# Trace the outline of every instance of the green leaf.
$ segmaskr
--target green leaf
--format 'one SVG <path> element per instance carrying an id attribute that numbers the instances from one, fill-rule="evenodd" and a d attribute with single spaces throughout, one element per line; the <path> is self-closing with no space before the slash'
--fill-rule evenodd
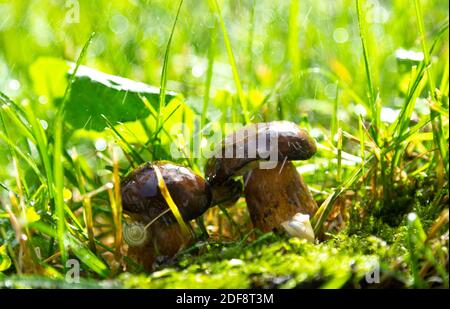
<path id="1" fill-rule="evenodd" d="M 29 70 L 30 76 L 33 82 L 33 88 L 36 94 L 50 98 L 63 97 L 65 89 L 67 85 L 67 75 L 70 65 L 65 60 L 51 57 L 40 57 L 30 66 Z"/>
<path id="2" fill-rule="evenodd" d="M 2 245 L 1 247 L 0 245 L 0 272 L 7 270 L 11 265 L 11 260 L 8 255 L 6 251 L 6 245 Z"/>
<path id="3" fill-rule="evenodd" d="M 101 115 L 105 115 L 114 125 L 120 122 L 128 122 L 146 118 L 151 113 L 145 106 L 140 96 L 145 96 L 154 108 L 158 108 L 159 92 L 159 88 L 154 87 L 146 84 L 121 77 L 106 74 L 84 66 L 80 66 L 73 83 L 71 92 L 66 105 L 66 119 L 75 129 L 84 128 L 90 130 L 103 131 L 106 126 L 104 119 Z M 169 91 L 166 95 L 166 102 L 169 102 L 176 94 Z"/>
<path id="4" fill-rule="evenodd" d="M 72 249 L 74 254 L 91 270 L 103 277 L 107 277 L 109 274 L 109 270 L 107 266 L 90 250 L 82 243 L 77 239 L 71 235 L 68 235 L 69 244 L 71 249 Z"/>
<path id="5" fill-rule="evenodd" d="M 105 115 L 113 125 L 123 122 L 128 122 L 146 118 L 150 115 L 150 111 L 145 106 L 140 96 L 146 97 L 154 109 L 158 112 L 160 88 L 125 78 L 104 73 L 85 66 L 79 66 L 74 78 L 70 94 L 66 101 L 65 112 L 65 120 L 75 129 L 84 128 L 88 130 L 103 131 L 107 126 L 101 114 Z M 42 57 L 30 66 L 30 74 L 36 94 L 44 96 L 50 99 L 55 98 L 56 102 L 61 101 L 68 79 L 76 65 L 57 58 Z M 175 92 L 166 92 L 165 99 L 166 103 L 170 102 L 175 96 Z"/>
<path id="6" fill-rule="evenodd" d="M 66 234 L 65 239 L 67 240 L 71 250 L 88 268 L 103 277 L 107 277 L 109 274 L 109 269 L 107 265 L 99 258 L 82 242 L 70 234 Z M 55 229 L 49 225 L 45 224 L 40 221 L 34 223 L 30 225 L 30 228 L 35 229 L 38 231 L 51 237 L 56 238 L 57 234 Z"/>

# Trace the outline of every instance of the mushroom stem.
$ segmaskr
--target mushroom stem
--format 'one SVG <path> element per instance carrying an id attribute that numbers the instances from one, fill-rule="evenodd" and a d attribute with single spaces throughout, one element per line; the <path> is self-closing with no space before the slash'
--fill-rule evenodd
<path id="1" fill-rule="evenodd" d="M 212 186 L 211 190 L 212 192 L 212 198 L 211 207 L 218 205 L 226 206 L 231 206 L 235 204 L 241 195 L 242 191 L 243 191 L 241 182 L 233 179 L 229 179 L 221 185 Z"/>
<path id="2" fill-rule="evenodd" d="M 153 270 L 153 266 L 157 256 L 164 257 L 172 257 L 190 242 L 192 238 L 191 236 L 187 236 L 183 233 L 179 224 L 175 223 L 167 224 L 158 220 L 153 223 L 148 229 L 144 230 L 147 234 L 146 241 L 141 245 L 137 246 L 129 245 L 128 247 L 127 256 L 140 264 L 144 266 L 145 270 L 149 271 Z"/>
<path id="3" fill-rule="evenodd" d="M 300 215 L 309 215 L 310 217 L 317 211 L 317 206 L 301 176 L 297 171 L 295 167 L 289 160 L 285 162 L 279 162 L 275 168 L 271 169 L 263 169 L 257 168 L 248 173 L 245 178 L 245 193 L 247 204 L 252 222 L 254 227 L 266 232 L 270 231 L 280 226 L 286 225 L 285 228 L 292 236 L 299 236 L 303 238 L 310 239 L 312 230 L 306 217 Z M 292 232 L 292 229 L 297 230 L 297 232 Z"/>

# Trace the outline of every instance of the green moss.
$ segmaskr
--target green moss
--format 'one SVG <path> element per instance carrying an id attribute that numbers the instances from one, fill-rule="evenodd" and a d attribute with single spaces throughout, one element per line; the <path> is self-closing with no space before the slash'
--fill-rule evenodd
<path id="1" fill-rule="evenodd" d="M 338 238 L 319 244 L 312 244 L 295 238 L 289 239 L 281 238 L 271 234 L 270 238 L 259 244 L 257 249 L 251 244 L 239 249 L 234 245 L 226 246 L 206 245 L 206 251 L 200 256 L 187 255 L 179 257 L 175 265 L 148 275 L 144 274 L 134 275 L 127 273 L 119 277 L 124 286 L 130 288 L 262 288 L 275 287 L 280 288 L 313 287 L 338 288 L 345 286 L 358 287 L 360 281 L 364 280 L 365 274 L 373 270 L 377 262 L 388 250 L 377 250 L 381 247 L 387 246 L 385 242 L 374 238 L 364 238 L 354 237 L 348 242 Z"/>

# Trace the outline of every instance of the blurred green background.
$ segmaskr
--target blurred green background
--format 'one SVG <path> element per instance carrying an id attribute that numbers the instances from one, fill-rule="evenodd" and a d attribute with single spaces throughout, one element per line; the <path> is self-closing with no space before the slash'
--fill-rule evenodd
<path id="1" fill-rule="evenodd" d="M 159 86 L 161 69 L 166 45 L 178 5 L 178 1 L 97 1 L 1 0 L 0 5 L 0 89 L 14 97 L 33 97 L 29 73 L 29 66 L 41 56 L 51 56 L 74 61 L 91 32 L 98 33 L 88 52 L 85 63 L 102 71 L 123 76 Z M 303 70 L 314 68 L 333 72 L 365 100 L 365 75 L 354 0 L 324 1 L 273 1 L 232 0 L 220 3 L 223 13 L 241 78 L 246 89 L 255 89 L 263 94 L 273 89 L 280 79 L 287 79 Z M 401 83 L 404 73 L 399 66 L 398 48 L 419 52 L 421 48 L 413 3 L 409 1 L 370 1 L 363 2 L 368 27 L 368 42 L 375 85 L 386 105 L 393 105 L 407 85 Z M 167 88 L 181 92 L 188 97 L 202 95 L 207 63 L 206 57 L 214 25 L 214 17 L 206 1 L 185 0 L 172 42 Z M 290 116 L 294 120 L 307 110 L 306 106 L 309 100 L 330 101 L 335 95 L 333 82 L 312 71 L 284 84 L 280 95 L 289 100 Z M 219 30 L 217 37 L 213 84 L 213 90 L 235 90 L 222 36 Z M 428 1 L 421 0 L 428 41 L 448 16 L 448 0 Z M 449 50 L 444 43 L 435 60 L 444 61 Z M 72 10 L 79 6 L 79 22 L 70 22 Z M 345 96 L 340 99 L 343 106 L 347 106 L 352 99 Z M 434 74 L 440 75 L 444 64 L 434 69 Z M 404 52 L 403 58 L 414 57 Z"/>

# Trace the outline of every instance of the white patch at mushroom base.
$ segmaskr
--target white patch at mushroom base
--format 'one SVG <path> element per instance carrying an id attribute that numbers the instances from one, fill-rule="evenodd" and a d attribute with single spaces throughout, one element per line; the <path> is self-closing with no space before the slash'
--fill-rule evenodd
<path id="1" fill-rule="evenodd" d="M 313 229 L 311 225 L 309 215 L 302 214 L 297 212 L 291 219 L 284 222 L 281 225 L 286 231 L 290 236 L 297 237 L 301 239 L 305 239 L 310 242 L 314 242 L 315 237 Z"/>

